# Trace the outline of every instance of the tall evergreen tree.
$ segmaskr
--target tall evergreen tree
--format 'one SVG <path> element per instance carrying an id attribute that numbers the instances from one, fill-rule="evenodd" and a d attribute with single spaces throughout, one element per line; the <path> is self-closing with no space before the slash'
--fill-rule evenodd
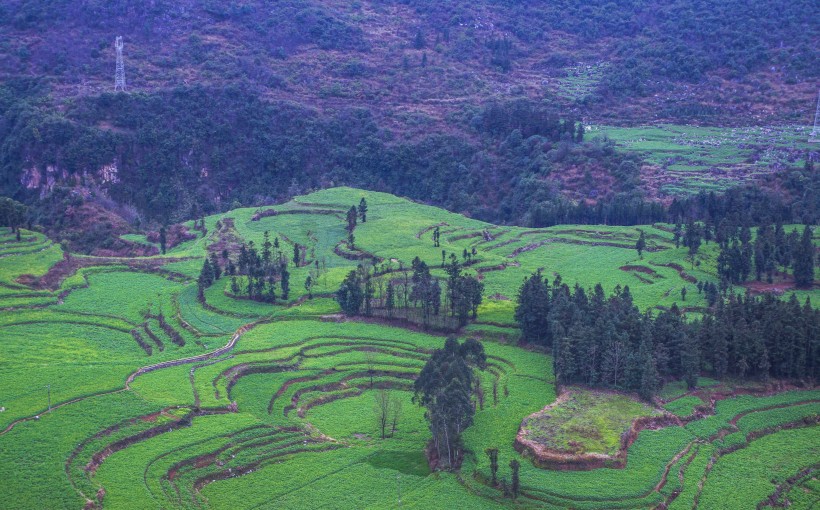
<path id="1" fill-rule="evenodd" d="M 355 228 L 357 224 L 357 214 L 358 216 L 357 210 L 355 206 L 351 206 L 347 213 L 346 217 L 347 223 L 347 229 L 349 233 L 352 233 Z"/>
<path id="2" fill-rule="evenodd" d="M 520 492 L 520 478 L 519 474 L 520 464 L 517 459 L 513 459 L 510 461 L 511 475 L 511 485 L 510 489 L 513 500 L 517 498 Z"/>
<path id="3" fill-rule="evenodd" d="M 357 315 L 360 311 L 364 300 L 364 292 L 361 286 L 361 281 L 358 270 L 350 271 L 338 290 L 336 294 L 336 299 L 344 313 L 349 316 Z"/>
<path id="4" fill-rule="evenodd" d="M 289 279 L 290 275 L 286 268 L 283 266 L 280 272 L 280 276 L 281 296 L 283 300 L 287 301 L 288 299 L 290 286 L 289 283 Z"/>
<path id="5" fill-rule="evenodd" d="M 167 241 L 167 237 L 166 230 L 164 226 L 162 226 L 159 232 L 159 236 L 161 252 L 163 255 L 166 254 Z"/>
<path id="6" fill-rule="evenodd" d="M 366 222 L 368 208 L 367 203 L 364 197 L 362 197 L 359 204 L 358 209 L 358 213 L 362 223 Z"/>
<path id="7" fill-rule="evenodd" d="M 526 342 L 549 346 L 551 342 L 549 322 L 550 299 L 546 281 L 538 271 L 526 279 L 519 290 L 518 301 L 514 316 L 522 332 L 522 340 Z"/>
<path id="8" fill-rule="evenodd" d="M 646 238 L 645 233 L 642 229 L 640 232 L 639 238 L 636 243 L 636 249 L 638 253 L 640 259 L 643 259 L 642 254 L 646 246 Z"/>
<path id="9" fill-rule="evenodd" d="M 809 287 L 813 284 L 814 278 L 815 254 L 815 249 L 812 240 L 812 230 L 807 224 L 804 228 L 798 247 L 794 254 L 794 276 L 796 284 L 801 287 Z"/>

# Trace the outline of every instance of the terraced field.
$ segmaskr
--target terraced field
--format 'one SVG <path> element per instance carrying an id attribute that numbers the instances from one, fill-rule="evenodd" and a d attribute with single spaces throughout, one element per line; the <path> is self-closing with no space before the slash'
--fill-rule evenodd
<path id="1" fill-rule="evenodd" d="M 814 470 L 820 454 L 820 390 L 797 390 L 729 395 L 712 380 L 694 392 L 672 387 L 662 393 L 670 422 L 661 428 L 640 430 L 627 446 L 626 467 L 570 471 L 539 469 L 513 447 L 522 419 L 556 400 L 550 356 L 516 347 L 512 316 L 514 295 L 523 277 L 538 268 L 587 287 L 601 280 L 608 290 L 628 284 L 641 308 L 665 307 L 679 301 L 681 286 L 690 286 L 685 308 L 704 305 L 690 279 L 714 280 L 714 249 L 706 245 L 693 268 L 672 242 L 668 225 L 643 226 L 649 244 L 642 260 L 633 249 L 638 228 L 565 226 L 538 230 L 494 226 L 383 194 L 337 187 L 264 210 L 240 209 L 205 219 L 206 234 L 171 249 L 166 256 L 132 260 L 67 255 L 38 233 L 25 232 L 20 242 L 4 231 L 0 238 L 0 392 L 0 508 L 398 508 L 494 508 L 511 505 L 527 508 L 721 508 L 728 481 L 742 475 L 744 487 L 736 502 L 738 509 L 788 500 L 809 509 L 818 499 Z M 378 320 L 342 320 L 332 294 L 363 252 L 377 258 L 389 277 L 400 277 L 399 267 L 418 255 L 438 270 L 442 250 L 458 254 L 477 249 L 471 268 L 487 285 L 478 320 L 459 333 L 483 339 L 489 366 L 479 376 L 485 399 L 464 437 L 465 461 L 460 473 L 430 473 L 423 451 L 430 435 L 421 409 L 410 400 L 412 381 L 442 337 Z M 220 249 L 239 239 L 260 244 L 265 230 L 287 247 L 299 242 L 309 263 L 293 270 L 290 301 L 274 306 L 231 297 L 224 277 L 207 290 L 204 303 L 197 300 L 195 279 L 207 250 Z M 515 505 L 491 484 L 486 448 L 499 448 L 499 478 L 510 479 L 509 460 L 520 459 L 522 492 Z M 403 403 L 394 435 L 382 440 L 374 411 L 374 393 L 388 391 Z M 344 237 L 344 211 L 364 195 L 369 203 L 368 222 L 357 225 L 355 254 L 338 249 Z M 301 284 L 316 260 L 323 269 L 310 300 Z M 771 475 L 754 459 L 779 458 Z M 433 226 L 441 228 L 441 247 L 432 246 Z"/>
<path id="2" fill-rule="evenodd" d="M 621 148 L 643 154 L 648 164 L 642 171 L 642 180 L 653 192 L 663 195 L 688 195 L 704 190 L 723 190 L 742 182 L 755 181 L 778 170 L 802 164 L 806 153 L 815 150 L 807 140 L 811 126 L 799 126 L 741 127 L 731 128 L 672 125 L 657 125 L 642 127 L 630 127 L 588 126 L 587 137 L 605 136 L 613 140 Z"/>

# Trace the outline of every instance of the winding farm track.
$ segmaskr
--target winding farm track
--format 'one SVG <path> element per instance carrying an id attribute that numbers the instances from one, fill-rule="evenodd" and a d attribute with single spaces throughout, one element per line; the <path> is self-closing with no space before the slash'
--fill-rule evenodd
<path id="1" fill-rule="evenodd" d="M 242 335 L 254 327 L 270 319 L 264 319 L 243 326 L 236 330 L 226 345 L 210 352 L 194 356 L 179 359 L 171 360 L 147 366 L 141 367 L 128 376 L 123 388 L 107 391 L 79 397 L 57 404 L 51 407 L 51 412 L 63 407 L 92 398 L 118 393 L 131 390 L 130 385 L 138 376 L 160 369 L 208 360 L 222 355 L 232 350 Z M 24 422 L 38 419 L 42 412 L 37 414 L 17 419 L 9 424 L 4 430 L 0 431 L 0 436 L 9 432 L 17 425 Z"/>

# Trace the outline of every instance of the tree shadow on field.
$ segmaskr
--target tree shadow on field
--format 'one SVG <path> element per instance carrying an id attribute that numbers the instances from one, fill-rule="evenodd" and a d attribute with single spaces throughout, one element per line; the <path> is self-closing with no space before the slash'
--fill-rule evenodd
<path id="1" fill-rule="evenodd" d="M 422 451 L 393 451 L 388 450 L 377 452 L 367 458 L 368 463 L 377 468 L 386 468 L 395 470 L 404 474 L 424 477 L 430 473 L 427 461 Z"/>

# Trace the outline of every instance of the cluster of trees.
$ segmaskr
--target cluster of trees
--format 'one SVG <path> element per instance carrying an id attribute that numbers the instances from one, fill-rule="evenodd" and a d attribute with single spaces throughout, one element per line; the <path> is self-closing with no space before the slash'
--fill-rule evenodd
<path id="1" fill-rule="evenodd" d="M 451 254 L 449 262 L 443 266 L 448 275 L 444 293 L 439 279 L 432 276 L 430 266 L 417 257 L 413 259 L 409 270 L 402 265 L 396 271 L 384 268 L 380 271 L 372 266 L 363 264 L 348 273 L 336 293 L 336 299 L 345 314 L 351 316 L 362 314 L 366 316 L 372 315 L 375 309 L 384 310 L 388 318 L 394 318 L 403 308 L 406 317 L 408 309 L 412 308 L 420 311 L 422 324 L 426 327 L 430 326 L 433 318 L 442 315 L 442 303 L 445 307 L 445 315 L 449 310 L 449 316 L 457 321 L 458 327 L 465 326 L 470 318 L 476 319 L 478 306 L 482 303 L 483 284 L 474 276 L 465 274 L 455 254 Z M 397 279 L 391 278 L 396 272 L 401 276 Z"/>
<path id="2" fill-rule="evenodd" d="M 19 241 L 20 235 L 18 228 L 28 219 L 28 208 L 27 206 L 8 197 L 0 197 L 0 225 L 6 226 L 10 228 L 12 232 L 16 232 Z"/>
<path id="3" fill-rule="evenodd" d="M 475 413 L 474 394 L 475 369 L 486 369 L 486 357 L 483 346 L 480 342 L 474 339 L 468 339 L 460 344 L 454 337 L 446 338 L 443 348 L 434 351 L 415 381 L 413 401 L 425 408 L 425 416 L 432 434 L 432 446 L 435 450 L 438 467 L 444 469 L 455 469 L 460 465 L 463 454 L 462 434 L 471 424 Z"/>
<path id="4" fill-rule="evenodd" d="M 796 230 L 786 235 L 782 224 L 772 225 L 759 225 L 754 241 L 748 224 L 727 235 L 722 235 L 720 241 L 721 249 L 717 263 L 718 273 L 724 283 L 738 284 L 747 281 L 753 272 L 759 282 L 765 274 L 767 282 L 772 283 L 778 268 L 785 272 L 788 268 L 792 269 L 796 285 L 800 287 L 811 287 L 814 281 L 815 249 L 812 239 L 812 228 L 806 224 L 801 236 Z"/>
<path id="5" fill-rule="evenodd" d="M 808 299 L 802 308 L 794 296 L 786 302 L 767 295 L 761 298 L 743 297 L 730 293 L 726 300 L 718 300 L 714 308 L 704 312 L 702 319 L 688 321 L 676 306 L 657 314 L 641 313 L 634 304 L 628 287 L 618 288 L 607 298 L 600 284 L 589 292 L 576 285 L 573 290 L 558 277 L 551 284 L 538 272 L 527 278 L 520 289 L 515 317 L 521 329 L 523 342 L 552 348 L 556 378 L 560 384 L 582 383 L 587 385 L 637 391 L 645 398 L 652 398 L 664 379 L 685 379 L 691 388 L 699 374 L 706 372 L 716 377 L 816 379 L 820 374 L 820 311 L 813 309 Z"/>
<path id="6" fill-rule="evenodd" d="M 506 102 L 491 102 L 482 109 L 480 114 L 473 118 L 472 123 L 473 128 L 482 133 L 486 133 L 492 136 L 505 138 L 512 132 L 517 130 L 523 138 L 529 138 L 536 135 L 548 141 L 556 142 L 560 141 L 581 142 L 584 138 L 584 125 L 571 117 L 562 119 L 558 111 L 551 107 L 534 103 L 526 99 Z"/>
<path id="7" fill-rule="evenodd" d="M 215 252 L 205 259 L 198 281 L 200 299 L 204 299 L 204 290 L 220 277 L 223 273 L 231 277 L 230 290 L 234 296 L 246 295 L 249 299 L 276 304 L 277 296 L 277 283 L 280 289 L 279 296 L 282 300 L 287 301 L 290 293 L 290 273 L 288 269 L 290 262 L 281 248 L 278 236 L 271 242 L 269 231 L 264 231 L 261 251 L 257 249 L 253 241 L 241 245 L 236 263 L 230 256 L 227 250 L 223 250 L 220 257 Z M 322 270 L 318 260 L 316 260 L 305 281 L 305 287 L 312 298 L 311 290 Z M 298 243 L 294 243 L 292 263 L 297 267 L 306 263 L 301 257 L 302 248 Z"/>

